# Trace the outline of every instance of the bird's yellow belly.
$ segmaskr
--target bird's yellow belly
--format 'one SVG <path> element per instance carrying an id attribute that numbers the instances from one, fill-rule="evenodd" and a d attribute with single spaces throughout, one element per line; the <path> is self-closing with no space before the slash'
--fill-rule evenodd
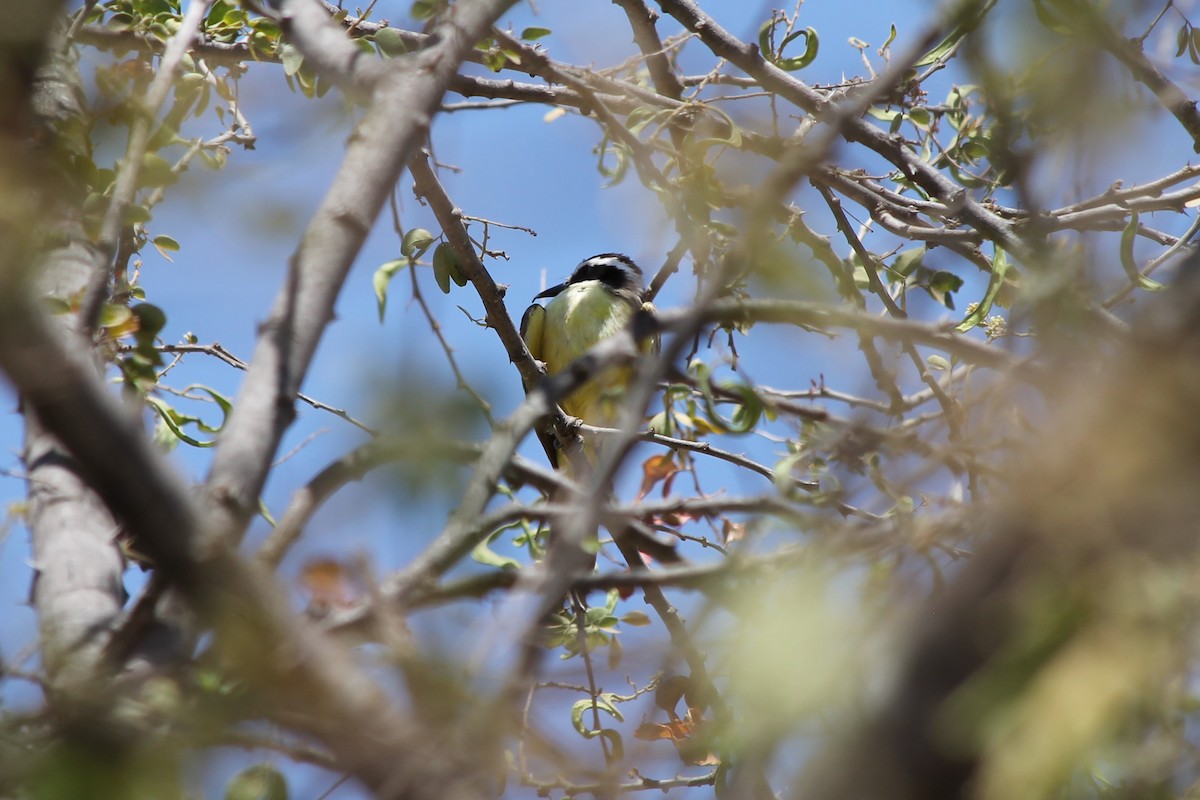
<path id="1" fill-rule="evenodd" d="M 549 373 L 554 374 L 562 370 L 602 340 L 619 332 L 627 323 L 633 310 L 594 281 L 569 286 L 546 306 L 545 330 L 557 332 L 555 336 L 547 336 L 543 343 L 543 358 Z M 609 367 L 591 378 L 581 387 L 559 403 L 565 412 L 595 426 L 611 426 L 616 423 L 622 395 L 633 374 L 629 367 Z"/>

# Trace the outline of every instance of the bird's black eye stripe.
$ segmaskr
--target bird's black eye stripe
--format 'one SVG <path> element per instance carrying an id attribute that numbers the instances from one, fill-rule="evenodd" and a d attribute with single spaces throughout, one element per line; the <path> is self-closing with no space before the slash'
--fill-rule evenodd
<path id="1" fill-rule="evenodd" d="M 580 264 L 570 278 L 569 283 L 577 283 L 590 280 L 596 280 L 615 290 L 630 288 L 640 284 L 641 270 L 627 256 L 609 253 L 591 257 Z"/>

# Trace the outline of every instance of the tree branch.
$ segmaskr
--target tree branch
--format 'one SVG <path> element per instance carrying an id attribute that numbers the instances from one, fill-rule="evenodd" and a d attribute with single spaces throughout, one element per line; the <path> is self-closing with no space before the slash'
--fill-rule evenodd
<path id="1" fill-rule="evenodd" d="M 237 540 L 254 512 L 273 457 L 285 430 L 294 418 L 294 400 L 326 326 L 333 319 L 333 307 L 347 273 L 402 170 L 418 147 L 447 87 L 463 59 L 512 0 L 481 0 L 461 4 L 436 27 L 437 43 L 392 67 L 375 85 L 372 104 L 348 143 L 342 167 L 293 254 L 286 282 L 262 328 L 249 371 L 215 455 L 205 490 L 205 506 L 223 531 Z M 310 0 L 293 0 L 284 6 L 284 13 L 293 4 Z"/>

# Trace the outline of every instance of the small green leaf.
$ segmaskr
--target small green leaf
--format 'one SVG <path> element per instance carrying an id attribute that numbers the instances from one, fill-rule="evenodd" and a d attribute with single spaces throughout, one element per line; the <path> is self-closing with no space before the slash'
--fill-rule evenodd
<path id="1" fill-rule="evenodd" d="M 651 621 L 648 615 L 640 611 L 630 611 L 621 617 L 620 621 L 631 626 L 638 627 L 650 625 Z"/>
<path id="2" fill-rule="evenodd" d="M 990 8 L 990 4 L 978 4 L 978 8 L 972 13 L 968 13 L 949 35 L 936 46 L 912 65 L 917 68 L 931 65 L 951 54 L 965 36 L 976 28 Z M 1039 0 L 1034 0 L 1036 5 Z"/>
<path id="3" fill-rule="evenodd" d="M 903 117 L 903 114 L 897 111 L 878 108 L 879 107 L 871 107 L 867 109 L 867 113 L 871 116 L 882 121 L 892 123 L 897 119 Z"/>
<path id="4" fill-rule="evenodd" d="M 438 0 L 415 0 L 412 5 L 410 13 L 414 20 L 422 21 L 430 19 L 436 15 L 442 3 Z"/>
<path id="5" fill-rule="evenodd" d="M 260 497 L 258 504 L 258 514 L 268 523 L 271 528 L 277 527 L 277 522 L 271 513 L 264 499 Z"/>
<path id="6" fill-rule="evenodd" d="M 467 279 L 462 270 L 461 265 L 451 245 L 447 242 L 441 242 L 435 250 L 433 257 L 433 266 L 436 274 L 440 271 L 447 273 L 456 285 L 461 287 L 466 285 Z"/>
<path id="7" fill-rule="evenodd" d="M 1139 223 L 1139 213 L 1135 211 L 1130 214 L 1130 219 L 1122 233 L 1120 248 L 1120 258 L 1122 266 L 1129 279 L 1139 287 L 1147 291 L 1159 291 L 1165 288 L 1162 284 L 1143 275 L 1138 268 L 1133 252 Z"/>
<path id="8" fill-rule="evenodd" d="M 194 422 L 197 418 L 180 414 L 160 399 L 147 394 L 145 398 L 148 405 L 159 414 L 161 420 L 180 441 L 198 448 L 207 448 L 216 445 L 216 440 L 202 441 L 194 438 L 184 432 L 181 427 L 181 422 Z"/>
<path id="9" fill-rule="evenodd" d="M 383 55 L 390 57 L 400 56 L 410 51 L 401 32 L 394 28 L 385 27 L 378 30 L 373 38 Z"/>
<path id="10" fill-rule="evenodd" d="M 157 235 L 151 241 L 152 244 L 162 257 L 169 262 L 174 261 L 167 253 L 180 251 L 180 246 L 178 242 L 171 237 L 166 235 Z"/>
<path id="11" fill-rule="evenodd" d="M 897 29 L 894 23 L 890 27 L 890 31 L 889 35 L 881 47 L 881 50 L 886 50 L 895 40 L 897 36 Z"/>
<path id="12" fill-rule="evenodd" d="M 300 70 L 304 60 L 302 54 L 292 45 L 284 43 L 280 46 L 279 55 L 285 76 L 291 77 L 297 74 Z"/>
<path id="13" fill-rule="evenodd" d="M 580 700 L 573 704 L 571 714 L 572 723 L 577 732 L 586 738 L 593 738 L 602 734 L 602 730 L 594 730 L 585 725 L 583 718 L 585 713 L 591 712 L 593 705 L 593 701 L 590 697 Z M 623 716 L 610 699 L 611 695 L 607 693 L 602 693 L 595 698 L 594 704 L 596 709 L 607 713 L 613 717 L 619 722 L 623 722 Z"/>
<path id="14" fill-rule="evenodd" d="M 614 142 L 605 137 L 595 151 L 599 154 L 597 168 L 601 175 L 608 179 L 602 188 L 611 188 L 621 183 L 626 175 L 630 161 L 629 152 L 624 145 Z M 615 160 L 614 166 L 609 167 L 607 162 L 610 153 Z"/>
<path id="15" fill-rule="evenodd" d="M 286 780 L 281 772 L 269 764 L 259 764 L 246 769 L 236 775 L 227 786 L 224 800 L 289 800 L 289 794 Z"/>
<path id="16" fill-rule="evenodd" d="M 408 259 L 394 259 L 383 264 L 376 270 L 373 276 L 373 286 L 377 298 L 379 318 L 381 323 L 384 318 L 388 286 L 391 279 L 401 269 L 408 265 Z"/>
<path id="17" fill-rule="evenodd" d="M 953 293 L 961 289 L 963 282 L 962 278 L 948 271 L 940 270 L 931 273 L 923 285 L 927 292 L 936 300 L 950 310 L 954 310 L 954 304 Z"/>
<path id="18" fill-rule="evenodd" d="M 950 371 L 951 366 L 949 362 L 944 356 L 933 354 L 926 358 L 928 364 L 932 369 L 942 371 Z"/>
<path id="19" fill-rule="evenodd" d="M 166 322 L 165 312 L 158 306 L 148 303 L 139 303 L 129 309 L 132 314 L 137 317 L 139 324 L 136 336 L 139 342 L 144 345 L 153 345 L 153 341 L 165 326 Z"/>
<path id="20" fill-rule="evenodd" d="M 904 250 L 895 257 L 890 269 L 891 273 L 897 276 L 906 278 L 921 264 L 926 252 L 926 248 L 923 246 Z"/>
<path id="21" fill-rule="evenodd" d="M 956 31 L 944 39 L 935 47 L 915 62 L 914 61 L 913 67 L 918 68 L 930 65 L 945 57 L 956 47 L 962 36 L 962 32 Z"/>
<path id="22" fill-rule="evenodd" d="M 145 207 L 140 205 L 132 204 L 126 208 L 122 218 L 123 224 L 128 225 L 133 225 L 144 224 L 150 221 L 152 217 L 150 211 Z"/>
<path id="23" fill-rule="evenodd" d="M 129 308 L 124 305 L 112 303 L 106 303 L 103 307 L 100 314 L 99 323 L 100 327 L 107 328 L 112 328 L 124 325 L 133 318 L 133 314 Z"/>
<path id="24" fill-rule="evenodd" d="M 724 394 L 736 394 L 740 399 L 731 418 L 725 418 L 719 413 L 713 387 L 710 368 L 701 362 L 695 360 L 689 368 L 696 376 L 701 389 L 707 419 L 720 433 L 742 434 L 751 432 L 757 424 L 763 413 L 763 403 L 752 387 L 745 383 L 729 381 L 720 384 Z"/>
<path id="25" fill-rule="evenodd" d="M 435 257 L 433 261 L 433 270 L 436 283 L 443 294 L 449 294 L 451 278 L 452 260 L 445 257 L 437 258 L 435 250 Z"/>
<path id="26" fill-rule="evenodd" d="M 500 555 L 490 548 L 491 543 L 505 531 L 515 526 L 507 526 L 495 530 L 490 534 L 473 549 L 471 555 L 472 559 L 481 564 L 503 569 L 519 569 L 521 565 L 516 559 Z"/>
<path id="27" fill-rule="evenodd" d="M 1063 35 L 1071 35 L 1073 30 L 1060 18 L 1054 15 L 1046 6 L 1044 0 L 1034 0 L 1035 11 L 1037 18 L 1042 25 L 1053 32 Z"/>
<path id="28" fill-rule="evenodd" d="M 527 27 L 520 34 L 520 39 L 527 41 L 535 41 L 551 34 L 551 29 L 540 27 Z"/>
<path id="29" fill-rule="evenodd" d="M 996 247 L 991 264 L 991 272 L 987 289 L 983 298 L 977 305 L 956 328 L 959 332 L 967 332 L 983 322 L 987 317 L 1003 284 L 1009 265 L 1004 249 Z"/>
<path id="30" fill-rule="evenodd" d="M 409 258 L 416 258 L 423 254 L 435 240 L 435 236 L 428 230 L 421 228 L 413 228 L 404 234 L 401 245 L 401 254 Z"/>
<path id="31" fill-rule="evenodd" d="M 201 385 L 193 385 L 188 388 L 193 389 L 207 393 L 222 412 L 222 420 L 217 426 L 211 426 L 198 419 L 196 423 L 198 428 L 204 432 L 216 434 L 223 429 L 233 409 L 232 403 L 228 397 L 207 386 Z"/>
<path id="32" fill-rule="evenodd" d="M 817 56 L 819 48 L 818 34 L 812 27 L 794 31 L 783 40 L 776 51 L 771 49 L 770 42 L 771 33 L 781 20 L 777 17 L 773 17 L 760 27 L 759 36 L 759 49 L 765 59 L 780 69 L 790 72 L 797 71 L 810 65 Z M 800 56 L 785 58 L 783 53 L 787 45 L 802 35 L 805 39 L 805 50 Z"/>

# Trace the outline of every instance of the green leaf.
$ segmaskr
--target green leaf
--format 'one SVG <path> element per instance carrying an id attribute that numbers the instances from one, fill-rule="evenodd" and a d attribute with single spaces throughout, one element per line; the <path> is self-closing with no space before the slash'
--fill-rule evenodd
<path id="1" fill-rule="evenodd" d="M 395 259 L 385 263 L 378 268 L 373 275 L 373 285 L 377 300 L 380 323 L 384 318 L 388 286 L 392 277 L 409 263 L 408 259 Z"/>
<path id="2" fill-rule="evenodd" d="M 1120 248 L 1120 258 L 1122 266 L 1129 279 L 1139 287 L 1147 291 L 1159 291 L 1165 288 L 1162 284 L 1147 277 L 1141 273 L 1137 266 L 1133 251 L 1139 222 L 1139 213 L 1135 211 L 1130 214 L 1130 219 L 1122 233 Z"/>
<path id="3" fill-rule="evenodd" d="M 439 0 L 415 0 L 411 7 L 410 13 L 414 20 L 422 21 L 430 19 L 437 14 L 442 4 Z"/>
<path id="4" fill-rule="evenodd" d="M 219 433 L 224 427 L 232 411 L 233 406 L 229 398 L 213 389 L 203 385 L 192 385 L 187 388 L 204 392 L 209 395 L 222 413 L 222 422 L 216 426 L 209 426 L 197 417 L 196 423 L 198 428 L 206 433 Z"/>
<path id="5" fill-rule="evenodd" d="M 590 697 L 580 700 L 573 704 L 571 714 L 572 723 L 577 732 L 586 738 L 594 738 L 601 734 L 602 730 L 594 730 L 585 725 L 583 718 L 585 713 L 589 713 L 593 707 L 593 701 Z M 602 693 L 595 698 L 595 706 L 598 710 L 606 712 L 620 722 L 624 721 L 623 716 L 610 699 L 613 696 L 608 693 Z"/>
<path id="6" fill-rule="evenodd" d="M 926 360 L 930 367 L 933 369 L 941 371 L 950 371 L 951 366 L 948 360 L 943 356 L 936 354 L 931 354 Z"/>
<path id="7" fill-rule="evenodd" d="M 730 132 L 727 136 L 702 138 L 697 141 L 697 145 L 705 147 L 715 145 L 727 146 L 739 149 L 742 145 L 742 136 L 741 129 L 728 114 L 714 107 L 708 107 L 706 110 L 720 118 Z"/>
<path id="8" fill-rule="evenodd" d="M 704 403 L 706 417 L 713 427 L 722 433 L 742 434 L 751 432 L 757 424 L 763 413 L 762 401 L 752 387 L 745 383 L 729 381 L 720 384 L 724 393 L 737 394 L 740 400 L 731 418 L 725 418 L 719 413 L 713 387 L 710 368 L 701 361 L 693 361 L 689 368 L 696 376 L 696 380 L 700 387 Z"/>
<path id="9" fill-rule="evenodd" d="M 990 10 L 993 3 L 978 3 L 974 13 L 968 13 L 948 36 L 913 64 L 915 68 L 929 66 L 951 54 L 963 38 L 977 27 L 982 18 Z"/>
<path id="10" fill-rule="evenodd" d="M 103 307 L 100 314 L 99 323 L 100 327 L 107 328 L 111 328 L 123 325 L 130 321 L 133 317 L 133 314 L 129 308 L 124 305 L 112 303 L 106 303 Z"/>
<path id="11" fill-rule="evenodd" d="M 194 422 L 199 418 L 182 415 L 159 398 L 148 395 L 145 399 L 148 405 L 159 414 L 161 420 L 179 440 L 194 447 L 203 448 L 211 447 L 216 444 L 216 440 L 204 441 L 193 438 L 182 430 L 181 423 Z"/>
<path id="12" fill-rule="evenodd" d="M 1061 35 L 1068 36 L 1072 34 L 1072 29 L 1064 22 L 1062 18 L 1058 17 L 1047 8 L 1044 0 L 1034 0 L 1035 12 L 1038 20 L 1043 26 L 1052 31 Z"/>
<path id="13" fill-rule="evenodd" d="M 279 55 L 285 76 L 290 77 L 295 76 L 300 70 L 303 64 L 303 55 L 292 45 L 284 43 L 280 46 Z"/>
<path id="14" fill-rule="evenodd" d="M 171 163 L 157 153 L 149 152 L 143 156 L 139 176 L 139 185 L 154 188 L 169 186 L 177 181 L 179 176 L 173 171 Z"/>
<path id="15" fill-rule="evenodd" d="M 610 188 L 622 182 L 627 172 L 630 160 L 627 148 L 622 144 L 610 141 L 606 136 L 595 151 L 599 154 L 597 168 L 601 175 L 608 179 L 602 188 Z M 615 159 L 615 166 L 609 167 L 606 160 L 610 153 Z"/>
<path id="16" fill-rule="evenodd" d="M 129 309 L 132 314 L 137 317 L 139 324 L 136 336 L 141 346 L 152 346 L 155 338 L 166 325 L 166 313 L 158 306 L 148 303 L 139 303 Z"/>
<path id="17" fill-rule="evenodd" d="M 1009 267 L 1005 251 L 997 246 L 995 250 L 991 264 L 991 273 L 988 286 L 982 299 L 977 305 L 956 328 L 959 332 L 967 332 L 982 323 L 990 312 L 997 296 L 1002 286 Z"/>
<path id="18" fill-rule="evenodd" d="M 500 555 L 490 548 L 490 544 L 505 531 L 518 526 L 510 525 L 497 529 L 491 533 L 472 550 L 471 557 L 477 562 L 484 565 L 504 569 L 519 569 L 521 565 L 516 559 Z"/>
<path id="19" fill-rule="evenodd" d="M 965 32 L 956 32 L 945 38 L 936 46 L 913 64 L 914 68 L 918 68 L 930 65 L 947 56 L 955 48 Z"/>
<path id="20" fill-rule="evenodd" d="M 401 254 L 409 258 L 416 258 L 424 253 L 436 238 L 430 231 L 422 228 L 413 228 L 404 234 L 401 245 Z"/>
<path id="21" fill-rule="evenodd" d="M 950 310 L 954 310 L 954 304 L 953 293 L 962 288 L 963 279 L 951 272 L 942 270 L 932 271 L 924 271 L 918 270 L 919 284 L 936 300 Z"/>
<path id="22" fill-rule="evenodd" d="M 648 615 L 640 611 L 630 611 L 621 617 L 620 621 L 631 626 L 640 627 L 650 625 L 651 621 Z"/>
<path id="23" fill-rule="evenodd" d="M 122 219 L 123 224 L 128 225 L 133 225 L 144 224 L 150 221 L 152 217 L 150 211 L 142 205 L 132 204 L 125 209 Z"/>
<path id="24" fill-rule="evenodd" d="M 891 273 L 902 278 L 906 278 L 921 264 L 926 253 L 926 248 L 921 246 L 904 250 L 896 256 L 890 268 Z"/>
<path id="25" fill-rule="evenodd" d="M 435 250 L 433 257 L 433 266 L 436 276 L 440 271 L 448 274 L 455 284 L 461 287 L 466 285 L 467 279 L 462 270 L 461 265 L 451 245 L 447 242 L 441 242 Z"/>
<path id="26" fill-rule="evenodd" d="M 180 246 L 178 242 L 171 237 L 166 235 L 157 235 L 151 241 L 151 243 L 163 258 L 169 262 L 173 261 L 167 252 L 176 252 L 180 250 Z"/>
<path id="27" fill-rule="evenodd" d="M 890 27 L 890 31 L 889 35 L 880 49 L 885 51 L 895 40 L 897 36 L 897 29 L 894 23 Z"/>
<path id="28" fill-rule="evenodd" d="M 271 528 L 277 527 L 277 522 L 271 513 L 264 499 L 260 497 L 258 503 L 258 514 L 268 523 Z"/>
<path id="29" fill-rule="evenodd" d="M 449 294 L 452 276 L 451 274 L 453 258 L 448 259 L 444 256 L 440 258 L 437 257 L 437 251 L 435 251 L 435 257 L 433 261 L 433 270 L 436 283 L 443 294 Z"/>
<path id="30" fill-rule="evenodd" d="M 770 37 L 773 30 L 782 20 L 778 17 L 773 17 L 760 27 L 758 40 L 760 52 L 766 60 L 783 70 L 790 72 L 797 71 L 811 64 L 817 56 L 819 48 L 818 34 L 812 27 L 794 31 L 783 40 L 776 51 L 771 48 Z M 800 56 L 785 58 L 783 53 L 788 44 L 801 36 L 805 37 L 805 50 Z"/>
<path id="31" fill-rule="evenodd" d="M 378 30 L 373 38 L 383 55 L 390 57 L 400 56 L 410 51 L 401 32 L 394 28 L 385 27 Z"/>
<path id="32" fill-rule="evenodd" d="M 216 150 L 201 150 L 199 155 L 204 165 L 210 169 L 219 170 L 223 168 L 226 164 L 228 159 L 228 155 L 226 151 L 221 148 Z"/>
<path id="33" fill-rule="evenodd" d="M 289 800 L 289 794 L 286 780 L 281 772 L 269 764 L 260 764 L 248 768 L 237 774 L 226 787 L 225 800 Z"/>
<path id="34" fill-rule="evenodd" d="M 520 39 L 527 41 L 535 41 L 551 34 L 551 29 L 540 27 L 527 27 L 520 34 Z"/>

